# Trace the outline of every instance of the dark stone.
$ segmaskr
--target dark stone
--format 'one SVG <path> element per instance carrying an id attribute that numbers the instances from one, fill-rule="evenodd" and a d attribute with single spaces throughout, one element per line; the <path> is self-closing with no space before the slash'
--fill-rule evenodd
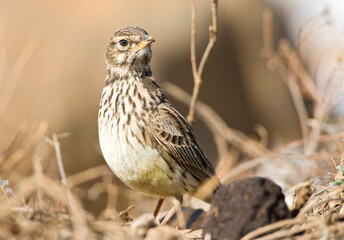
<path id="1" fill-rule="evenodd" d="M 267 178 L 255 177 L 253 178 L 249 178 L 226 185 L 221 186 L 214 195 L 211 208 L 205 222 L 203 234 L 210 233 L 212 240 L 226 239 L 231 240 L 239 239 L 248 233 L 259 227 L 284 219 L 291 217 L 291 214 L 286 205 L 283 194 L 280 187 Z"/>

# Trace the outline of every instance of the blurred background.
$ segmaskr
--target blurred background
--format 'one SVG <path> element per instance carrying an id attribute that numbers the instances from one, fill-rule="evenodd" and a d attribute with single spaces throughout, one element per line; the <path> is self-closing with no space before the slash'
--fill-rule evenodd
<path id="1" fill-rule="evenodd" d="M 48 134 L 69 132 L 70 136 L 61 140 L 61 150 L 66 173 L 70 175 L 85 169 L 105 163 L 99 149 L 97 131 L 97 113 L 105 76 L 104 54 L 109 40 L 113 33 L 121 28 L 129 26 L 140 26 L 157 39 L 153 46 L 152 72 L 158 82 L 169 81 L 191 93 L 193 83 L 190 60 L 190 3 L 185 0 L 163 1 L 148 0 L 144 1 L 134 0 L 125 1 L 111 0 L 94 1 L 86 0 L 57 1 L 35 0 L 28 1 L 12 0 L 0 0 L 0 12 L 2 25 L 6 27 L 6 35 L 0 37 L 2 45 L 0 49 L 0 94 L 9 94 L 9 104 L 3 108 L 0 124 L 0 150 L 5 150 L 24 122 L 32 124 L 45 120 L 49 123 Z M 287 88 L 276 72 L 269 71 L 261 54 L 263 44 L 262 33 L 262 13 L 265 8 L 270 7 L 274 14 L 274 39 L 287 38 L 294 44 L 297 40 L 300 27 L 313 17 L 328 11 L 327 17 L 332 25 L 319 30 L 317 41 L 310 40 L 303 56 L 308 69 L 316 75 L 319 81 L 328 76 L 331 61 L 335 61 L 343 55 L 344 3 L 337 1 L 306 0 L 302 1 L 292 0 L 285 1 L 271 0 L 219 0 L 218 41 L 207 63 L 203 77 L 204 82 L 201 88 L 200 99 L 211 106 L 226 122 L 228 126 L 252 136 L 256 135 L 254 128 L 258 124 L 265 127 L 269 134 L 269 145 L 275 145 L 300 138 L 301 134 L 297 116 Z M 208 26 L 211 20 L 210 1 L 197 1 L 197 57 L 200 58 L 208 41 Z M 195 119 L 194 128 L 199 141 L 205 152 L 211 160 L 217 159 L 216 148 L 211 135 L 199 119 Z M 14 79 L 13 75 L 20 73 L 14 67 L 24 50 L 29 58 L 17 82 L 8 89 L 4 87 L 7 79 Z M 85 200 L 86 207 L 98 214 L 103 207 L 105 195 L 93 201 Z M 130 193 L 134 199 L 144 199 L 150 204 L 140 206 L 142 211 L 152 211 L 151 199 L 136 193 Z M 171 98 L 183 115 L 187 114 L 188 108 Z M 129 204 L 124 200 L 117 203 L 117 209 L 122 210 Z M 326 64 L 319 70 L 319 59 L 326 59 Z M 120 188 L 128 190 L 122 183 L 118 182 Z M 328 51 L 328 45 L 332 50 Z"/>

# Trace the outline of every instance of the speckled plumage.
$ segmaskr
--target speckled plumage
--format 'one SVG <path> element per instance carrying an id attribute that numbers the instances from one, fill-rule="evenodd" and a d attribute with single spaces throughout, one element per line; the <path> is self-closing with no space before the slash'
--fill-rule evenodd
<path id="1" fill-rule="evenodd" d="M 152 55 L 150 44 L 155 41 L 143 29 L 136 27 L 128 27 L 120 30 L 114 34 L 106 51 L 107 75 L 101 99 L 98 120 L 99 137 L 101 149 L 106 161 L 114 173 L 131 188 L 146 194 L 157 196 L 162 198 L 173 196 L 181 201 L 184 193 L 194 194 L 199 186 L 215 174 L 214 169 L 201 149 L 195 138 L 191 127 L 184 118 L 171 104 L 152 76 L 149 63 Z"/>

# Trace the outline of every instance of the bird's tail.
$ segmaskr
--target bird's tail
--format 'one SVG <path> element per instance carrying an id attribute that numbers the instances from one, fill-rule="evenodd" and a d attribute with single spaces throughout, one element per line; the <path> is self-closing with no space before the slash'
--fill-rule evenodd
<path id="1" fill-rule="evenodd" d="M 202 184 L 194 195 L 194 197 L 195 197 L 209 203 L 211 202 L 213 194 L 214 194 L 221 185 L 219 178 L 215 175 L 212 176 L 212 177 L 207 180 L 204 184 Z"/>

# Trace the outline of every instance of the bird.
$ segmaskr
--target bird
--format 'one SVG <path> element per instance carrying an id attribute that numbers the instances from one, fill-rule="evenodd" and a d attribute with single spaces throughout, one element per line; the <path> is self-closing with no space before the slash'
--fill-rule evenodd
<path id="1" fill-rule="evenodd" d="M 150 65 L 152 55 L 151 44 L 156 40 L 140 27 L 126 27 L 114 33 L 106 50 L 105 58 L 107 74 L 105 80 L 105 86 L 102 92 L 98 116 L 98 130 L 100 146 L 104 159 L 117 177 L 133 190 L 148 195 L 160 197 L 153 215 L 156 217 L 165 198 L 172 197 L 181 205 L 185 192 L 194 196 L 198 189 L 210 179 L 214 179 L 218 182 L 214 168 L 202 150 L 189 123 L 173 106 L 153 77 Z M 178 206 L 173 207 L 161 224 L 166 224 L 176 211 Z"/>

